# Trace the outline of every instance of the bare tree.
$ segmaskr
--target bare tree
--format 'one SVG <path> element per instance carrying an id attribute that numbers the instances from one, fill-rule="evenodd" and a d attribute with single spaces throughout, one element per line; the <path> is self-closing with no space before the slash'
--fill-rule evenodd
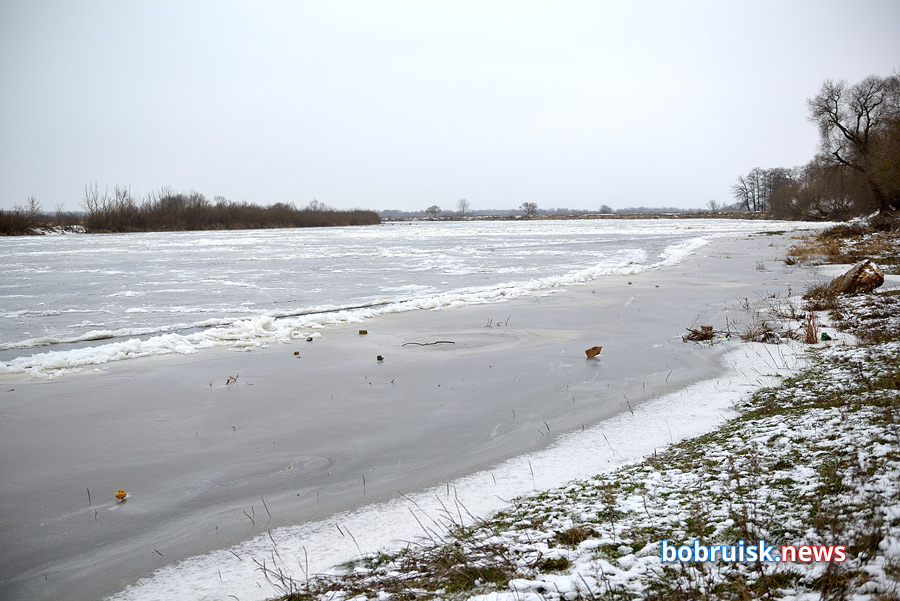
<path id="1" fill-rule="evenodd" d="M 520 208 L 523 212 L 526 217 L 531 217 L 537 215 L 538 205 L 533 202 L 523 202 Z"/>
<path id="2" fill-rule="evenodd" d="M 101 195 L 97 182 L 89 184 L 85 184 L 84 191 L 84 195 L 81 205 L 87 213 L 84 222 L 85 227 L 89 230 L 98 231 L 109 231 L 109 216 L 111 205 L 107 187 Z"/>
<path id="3" fill-rule="evenodd" d="M 94 182 L 90 184 L 85 184 L 84 191 L 84 197 L 81 203 L 82 208 L 91 215 L 99 213 L 102 207 L 103 201 L 100 194 L 97 182 Z"/>
<path id="4" fill-rule="evenodd" d="M 464 198 L 462 198 L 457 201 L 457 211 L 461 216 L 465 216 L 469 212 L 470 208 L 470 203 Z"/>
<path id="5" fill-rule="evenodd" d="M 806 165 L 785 171 L 784 176 L 776 181 L 770 196 L 770 210 L 773 216 L 792 218 L 796 219 L 814 217 L 842 220 L 866 210 L 864 206 L 860 206 L 855 199 L 865 187 L 858 173 L 850 170 L 827 167 L 821 155 Z"/>
<path id="6" fill-rule="evenodd" d="M 25 208 L 26 216 L 30 222 L 36 223 L 38 218 L 41 214 L 42 210 L 40 201 L 34 196 L 29 196 Z"/>
<path id="7" fill-rule="evenodd" d="M 734 197 L 745 210 L 752 212 L 756 210 L 757 202 L 757 193 L 754 183 L 754 179 L 750 173 L 746 176 L 741 175 L 731 187 L 732 192 Z"/>
<path id="8" fill-rule="evenodd" d="M 892 144 L 883 142 L 896 137 L 900 124 L 900 75 L 896 74 L 886 77 L 870 76 L 852 86 L 843 81 L 825 80 L 817 96 L 808 100 L 810 114 L 809 119 L 819 127 L 822 156 L 829 166 L 855 171 L 863 177 L 866 186 L 876 201 L 880 212 L 893 208 L 900 208 L 900 190 L 885 190 L 885 182 L 880 176 L 884 171 L 885 162 L 889 165 L 886 173 L 895 173 L 900 166 L 897 148 Z"/>
<path id="9" fill-rule="evenodd" d="M 433 218 L 436 218 L 441 211 L 441 207 L 437 205 L 433 205 L 424 210 L 426 214 L 431 214 Z"/>
<path id="10" fill-rule="evenodd" d="M 37 227 L 42 224 L 40 219 L 42 212 L 41 205 L 35 196 L 29 196 L 24 207 L 17 204 L 9 214 L 14 216 L 15 224 L 7 223 L 6 225 L 11 227 L 4 228 L 5 231 L 22 230 Z"/>
<path id="11" fill-rule="evenodd" d="M 776 168 L 768 169 L 754 168 L 745 176 L 739 176 L 736 182 L 731 188 L 735 198 L 745 209 L 751 212 L 764 212 L 769 210 L 773 192 L 783 182 L 790 178 L 790 170 L 783 168 Z"/>

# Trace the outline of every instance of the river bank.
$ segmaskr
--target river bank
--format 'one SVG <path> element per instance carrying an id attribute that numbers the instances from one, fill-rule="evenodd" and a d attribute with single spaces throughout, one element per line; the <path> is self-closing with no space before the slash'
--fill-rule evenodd
<path id="1" fill-rule="evenodd" d="M 825 296 L 821 287 L 789 303 L 794 313 L 819 311 L 815 334 L 821 342 L 806 347 L 804 366 L 792 377 L 745 397 L 725 424 L 702 436 L 681 442 L 662 452 L 645 453 L 639 462 L 520 499 L 487 520 L 452 512 L 460 503 L 446 503 L 450 509 L 422 516 L 424 535 L 415 547 L 360 558 L 315 579 L 290 577 L 290 567 L 276 560 L 261 568 L 272 586 L 297 598 L 339 598 L 413 595 L 417 598 L 448 597 L 498 601 L 529 599 L 816 599 L 823 598 L 896 599 L 900 593 L 900 527 L 896 518 L 900 513 L 900 439 L 897 435 L 900 406 L 900 277 L 896 270 L 897 234 L 858 226 L 854 230 L 838 229 L 808 239 L 789 253 L 787 262 L 831 260 L 838 264 L 822 268 L 824 274 L 837 275 L 864 252 L 886 269 L 886 283 L 877 293 L 853 297 Z M 783 304 L 778 311 L 767 310 L 769 320 L 785 314 Z"/>

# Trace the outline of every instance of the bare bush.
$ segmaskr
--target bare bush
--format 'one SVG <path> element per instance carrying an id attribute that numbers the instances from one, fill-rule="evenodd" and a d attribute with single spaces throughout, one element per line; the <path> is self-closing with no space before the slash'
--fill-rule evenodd
<path id="1" fill-rule="evenodd" d="M 278 203 L 265 207 L 245 202 L 233 202 L 217 196 L 213 204 L 200 192 L 181 193 L 168 188 L 162 188 L 138 202 L 127 188 L 116 186 L 111 197 L 107 190 L 101 194 L 96 184 L 85 186 L 85 195 L 82 205 L 88 213 L 84 225 L 92 232 L 165 231 L 341 226 L 352 225 L 368 225 L 380 223 L 380 217 L 373 211 L 359 210 L 335 210 L 315 200 L 300 210 L 292 204 Z"/>

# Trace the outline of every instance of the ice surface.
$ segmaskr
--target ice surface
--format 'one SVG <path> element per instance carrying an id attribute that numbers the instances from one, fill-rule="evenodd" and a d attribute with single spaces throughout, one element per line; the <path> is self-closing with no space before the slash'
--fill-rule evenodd
<path id="1" fill-rule="evenodd" d="M 234 594 L 241 599 L 262 600 L 275 594 L 251 558 L 270 558 L 275 548 L 282 557 L 290 558 L 286 574 L 302 583 L 307 569 L 312 574 L 324 572 L 361 554 L 402 547 L 409 541 L 427 542 L 423 524 L 437 529 L 433 521 L 441 521 L 449 509 L 455 522 L 472 522 L 467 512 L 482 517 L 505 507 L 509 499 L 536 490 L 558 487 L 575 478 L 585 478 L 637 460 L 670 443 L 708 431 L 733 414 L 732 408 L 756 386 L 774 384 L 778 373 L 787 374 L 798 364 L 793 347 L 782 351 L 776 359 L 758 345 L 733 346 L 723 360 L 729 379 L 710 379 L 640 405 L 633 413 L 622 413 L 587 430 L 561 436 L 548 449 L 523 455 L 476 473 L 418 493 L 331 516 L 326 520 L 273 530 L 227 550 L 192 558 L 164 568 L 112 598 L 123 601 L 142 601 L 176 598 L 210 601 Z M 738 370 L 752 373 L 757 378 L 749 381 Z"/>
<path id="2" fill-rule="evenodd" d="M 167 586 L 186 599 L 271 596 L 251 567 L 253 554 L 271 552 L 268 530 L 296 566 L 304 547 L 315 571 L 350 558 L 358 552 L 351 538 L 337 532 L 349 530 L 365 551 L 419 535 L 407 518 L 410 508 L 398 490 L 421 501 L 456 495 L 474 513 L 490 511 L 504 498 L 563 481 L 639 455 L 712 423 L 741 391 L 763 382 L 770 371 L 756 364 L 760 351 L 725 345 L 711 347 L 681 343 L 680 334 L 698 319 L 720 326 L 747 318 L 739 301 L 788 288 L 799 289 L 815 275 L 777 263 L 786 237 L 698 236 L 694 229 L 681 241 L 664 240 L 655 252 L 647 252 L 646 265 L 682 260 L 637 272 L 590 278 L 591 266 L 533 280 L 541 283 L 518 296 L 496 295 L 475 306 L 448 293 L 432 306 L 424 299 L 410 299 L 403 313 L 381 306 L 277 319 L 264 315 L 204 329 L 243 344 L 256 339 L 288 342 L 237 354 L 216 343 L 193 354 L 153 355 L 130 361 L 117 361 L 48 381 L 11 373 L 0 378 L 0 475 L 5 486 L 0 506 L 5 544 L 0 551 L 0 597 L 93 599 L 112 594 L 134 599 L 171 598 Z M 111 348 L 125 355 L 142 352 L 139 343 L 125 340 L 84 349 Z M 605 348 L 597 360 L 586 360 L 583 350 L 599 343 Z M 174 348 L 199 332 L 170 335 Z M 112 495 L 120 487 L 130 493 L 126 503 L 116 503 Z M 318 326 L 313 343 L 295 335 Z M 362 319 L 370 334 L 361 337 L 352 322 Z M 749 363 L 738 368 L 728 366 L 734 357 Z M 412 310 L 456 307 L 452 312 Z M 441 340 L 455 344 L 408 345 Z"/>
<path id="3" fill-rule="evenodd" d="M 341 323 L 353 323 L 390 313 L 507 301 L 526 295 L 615 275 L 634 274 L 677 264 L 719 235 L 804 227 L 800 223 L 708 220 L 650 221 L 583 221 L 516 223 L 422 223 L 364 228 L 227 232 L 192 232 L 105 236 L 69 236 L 50 239 L 15 240 L 3 248 L 5 283 L 0 308 L 0 374 L 19 373 L 52 376 L 114 361 L 174 353 L 186 354 L 217 345 L 243 350 L 305 337 L 310 329 Z"/>

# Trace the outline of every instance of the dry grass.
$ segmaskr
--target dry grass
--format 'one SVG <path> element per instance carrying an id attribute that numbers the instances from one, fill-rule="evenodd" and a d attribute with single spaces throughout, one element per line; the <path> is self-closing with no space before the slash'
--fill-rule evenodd
<path id="1" fill-rule="evenodd" d="M 741 340 L 748 342 L 779 343 L 781 338 L 779 334 L 773 330 L 769 322 L 761 319 L 755 318 L 751 324 L 745 328 L 745 329 L 740 335 Z"/>
<path id="2" fill-rule="evenodd" d="M 684 335 L 682 338 L 684 342 L 709 342 L 713 341 L 716 335 L 716 331 L 714 330 L 713 326 L 701 325 L 699 329 L 695 328 L 688 328 L 689 334 Z"/>
<path id="3" fill-rule="evenodd" d="M 803 264 L 840 263 L 843 252 L 840 242 L 834 239 L 821 237 L 823 236 L 803 236 L 799 242 L 788 250 L 785 262 L 790 265 Z"/>
<path id="4" fill-rule="evenodd" d="M 807 309 L 815 311 L 825 311 L 834 309 L 837 305 L 837 297 L 834 292 L 829 290 L 828 284 L 822 284 L 810 288 L 803 296 Z"/>
<path id="5" fill-rule="evenodd" d="M 810 310 L 807 315 L 802 328 L 803 337 L 803 341 L 808 344 L 816 344 L 819 340 L 819 323 L 814 311 Z"/>
<path id="6" fill-rule="evenodd" d="M 787 253 L 785 260 L 788 265 L 801 264 L 851 264 L 866 259 L 873 260 L 888 273 L 900 273 L 900 255 L 897 251 L 900 246 L 900 217 L 884 217 L 867 224 L 842 224 L 828 229 L 818 234 L 802 237 Z"/>

